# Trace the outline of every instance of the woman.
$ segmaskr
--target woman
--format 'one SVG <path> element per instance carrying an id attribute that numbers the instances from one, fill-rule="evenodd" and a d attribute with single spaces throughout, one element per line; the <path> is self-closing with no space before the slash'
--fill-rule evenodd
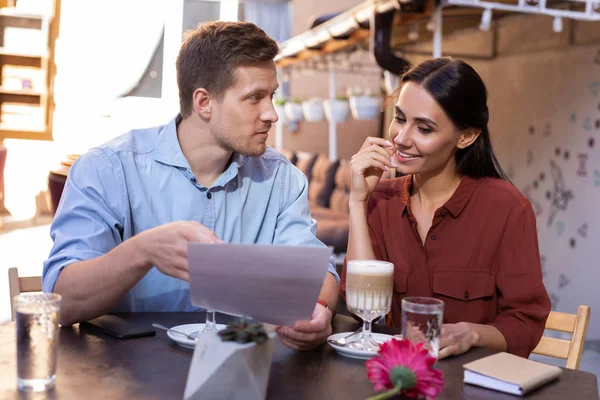
<path id="1" fill-rule="evenodd" d="M 527 357 L 540 340 L 550 308 L 550 301 L 542 280 L 535 216 L 528 200 L 508 181 L 492 150 L 488 128 L 488 114 L 486 89 L 480 77 L 470 65 L 458 60 L 439 58 L 416 65 L 402 77 L 393 121 L 389 128 L 389 139 L 369 137 L 351 162 L 350 227 L 347 259 L 381 259 L 395 264 L 391 324 L 401 325 L 401 299 L 406 296 L 426 296 L 441 299 L 445 304 L 439 358 L 464 353 L 471 347 L 482 346 Z M 404 177 L 379 181 L 382 173 L 395 167 Z M 345 268 L 342 279 L 342 294 L 345 290 Z"/>

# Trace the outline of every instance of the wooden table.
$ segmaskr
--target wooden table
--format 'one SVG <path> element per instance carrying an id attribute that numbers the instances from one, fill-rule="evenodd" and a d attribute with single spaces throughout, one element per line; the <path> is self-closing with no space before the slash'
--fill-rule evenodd
<path id="1" fill-rule="evenodd" d="M 119 340 L 75 326 L 61 328 L 56 389 L 44 394 L 24 394 L 17 391 L 17 379 L 15 326 L 13 322 L 0 327 L 0 399 L 163 399 L 182 398 L 193 351 L 179 346 L 170 340 L 164 331 L 159 331 L 155 337 Z M 277 341 L 272 366 L 267 399 L 364 399 L 373 395 L 372 386 L 367 378 L 364 361 L 347 358 L 337 354 L 326 344 L 311 352 L 297 352 L 289 349 Z M 444 372 L 445 385 L 439 399 L 518 399 L 513 396 L 473 386 L 462 384 L 464 363 L 492 354 L 486 349 L 474 349 L 463 355 L 439 361 L 437 367 Z M 597 379 L 593 374 L 565 369 L 560 379 L 530 394 L 526 399 L 598 399 Z M 140 313 L 136 314 L 122 314 L 136 323 L 151 325 L 153 321 L 168 326 L 204 322 L 204 313 Z M 353 331 L 359 326 L 352 318 L 338 315 L 334 321 L 334 332 Z M 228 320 L 227 316 L 217 315 L 217 322 L 222 323 Z M 389 328 L 382 327 L 377 331 L 389 331 Z"/>

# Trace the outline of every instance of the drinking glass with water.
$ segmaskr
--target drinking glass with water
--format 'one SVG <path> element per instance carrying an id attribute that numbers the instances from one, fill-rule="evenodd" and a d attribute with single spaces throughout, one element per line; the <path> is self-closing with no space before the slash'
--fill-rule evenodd
<path id="1" fill-rule="evenodd" d="M 402 301 L 402 337 L 416 343 L 424 343 L 425 347 L 433 357 L 438 358 L 440 343 L 441 327 L 442 329 L 444 304 L 443 301 L 434 298 L 424 297 L 405 297 Z"/>
<path id="2" fill-rule="evenodd" d="M 18 386 L 19 391 L 43 391 L 54 388 L 57 359 L 57 351 L 59 336 L 59 319 L 61 296 L 53 293 L 24 293 L 14 297 L 14 303 L 16 319 Z"/>

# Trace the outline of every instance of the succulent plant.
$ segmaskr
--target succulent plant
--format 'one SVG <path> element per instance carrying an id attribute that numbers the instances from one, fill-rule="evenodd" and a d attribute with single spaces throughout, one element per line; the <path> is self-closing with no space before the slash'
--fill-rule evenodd
<path id="1" fill-rule="evenodd" d="M 244 343 L 253 342 L 262 343 L 268 340 L 268 335 L 262 324 L 249 324 L 247 320 L 243 319 L 243 320 L 230 324 L 227 328 L 220 331 L 218 333 L 222 341 L 235 341 L 239 343 Z"/>

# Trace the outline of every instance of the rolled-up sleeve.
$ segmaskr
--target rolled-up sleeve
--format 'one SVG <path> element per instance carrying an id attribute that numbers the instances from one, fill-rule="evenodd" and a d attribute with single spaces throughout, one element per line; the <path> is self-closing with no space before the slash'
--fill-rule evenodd
<path id="1" fill-rule="evenodd" d="M 277 218 L 276 229 L 273 244 L 286 245 L 325 246 L 316 236 L 316 222 L 311 216 L 308 200 L 308 183 L 304 174 L 291 164 L 286 163 L 280 171 L 280 212 Z M 335 267 L 335 263 L 332 256 L 329 263 L 328 270 L 336 279 L 339 283 L 340 279 Z"/>
<path id="2" fill-rule="evenodd" d="M 508 347 L 508 352 L 527 358 L 541 338 L 551 306 L 547 292 L 542 280 L 542 275 L 534 211 L 528 201 L 524 207 L 512 213 L 510 217 L 497 262 L 497 273 L 496 284 L 499 292 L 498 315 L 490 325 L 496 327 L 505 337 Z"/>
<path id="3" fill-rule="evenodd" d="M 42 284 L 44 292 L 52 292 L 61 270 L 74 262 L 92 259 L 105 254 L 122 242 L 124 206 L 126 193 L 124 188 L 123 171 L 118 161 L 101 150 L 95 149 L 81 156 L 71 167 L 62 194 L 60 203 L 50 229 L 50 233 L 54 243 L 49 256 L 43 265 Z"/>

